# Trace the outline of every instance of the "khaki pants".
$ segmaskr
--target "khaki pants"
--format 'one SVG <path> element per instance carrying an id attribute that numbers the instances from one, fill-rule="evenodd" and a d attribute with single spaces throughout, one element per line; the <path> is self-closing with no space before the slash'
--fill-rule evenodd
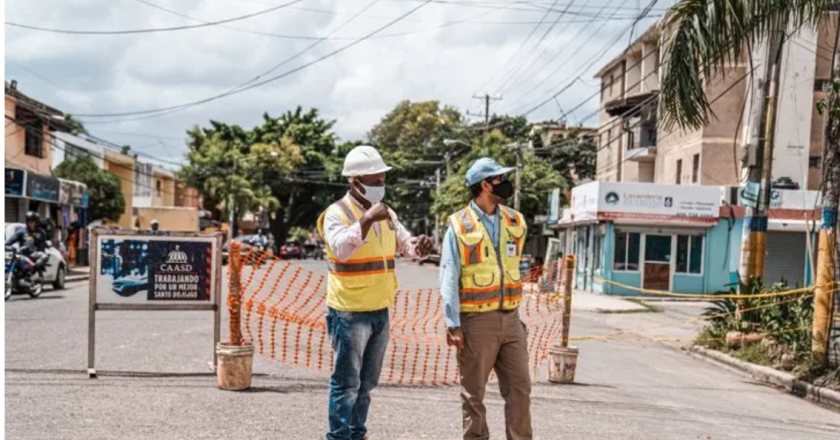
<path id="1" fill-rule="evenodd" d="M 490 372 L 494 369 L 498 379 L 500 392 L 505 401 L 506 439 L 511 440 L 530 440 L 532 436 L 530 409 L 530 377 L 528 366 L 527 339 L 524 324 L 520 321 L 518 310 L 465 314 L 461 314 L 461 326 L 464 332 L 465 344 L 463 349 L 459 351 L 457 358 L 461 377 L 464 431 L 463 440 L 482 440 L 489 439 L 489 432 L 486 420 L 486 411 L 483 402 Z"/>

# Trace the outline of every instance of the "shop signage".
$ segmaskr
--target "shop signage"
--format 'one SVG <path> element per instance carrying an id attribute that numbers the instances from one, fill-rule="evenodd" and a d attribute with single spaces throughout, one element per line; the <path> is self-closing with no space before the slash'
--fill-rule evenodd
<path id="1" fill-rule="evenodd" d="M 627 182 L 593 182 L 575 188 L 572 193 L 572 213 L 575 222 L 596 217 L 600 219 L 647 219 L 652 220 L 665 219 L 689 222 L 694 221 L 708 222 L 715 221 L 719 217 L 720 201 L 720 188 L 708 186 L 662 185 L 649 183 Z"/>
<path id="2" fill-rule="evenodd" d="M 755 182 L 748 182 L 745 186 L 740 192 L 740 197 L 743 202 L 744 206 L 755 208 L 758 206 L 758 202 L 760 194 L 760 187 L 759 183 Z"/>
<path id="3" fill-rule="evenodd" d="M 5 195 L 19 197 L 24 195 L 25 171 L 19 169 L 9 168 L 4 168 L 5 176 Z"/>
<path id="4" fill-rule="evenodd" d="M 86 185 L 74 181 L 59 179 L 60 183 L 59 203 L 63 205 L 67 205 L 83 207 L 87 207 L 87 199 L 86 195 L 87 189 Z"/>
<path id="5" fill-rule="evenodd" d="M 27 173 L 26 186 L 26 196 L 33 199 L 56 203 L 59 201 L 60 185 L 59 181 L 56 177 L 46 176 L 34 173 Z"/>
<path id="6" fill-rule="evenodd" d="M 215 238 L 168 237 L 164 236 L 135 236 L 111 237 L 103 235 L 98 239 L 98 269 L 96 277 L 98 303 L 211 302 L 214 293 L 214 284 L 213 255 L 216 242 Z"/>
<path id="7" fill-rule="evenodd" d="M 772 189 L 770 195 L 770 208 L 775 209 L 812 210 L 819 208 L 819 191 L 798 190 L 776 189 Z M 738 190 L 738 205 L 747 206 L 755 207 L 748 192 L 746 187 Z"/>

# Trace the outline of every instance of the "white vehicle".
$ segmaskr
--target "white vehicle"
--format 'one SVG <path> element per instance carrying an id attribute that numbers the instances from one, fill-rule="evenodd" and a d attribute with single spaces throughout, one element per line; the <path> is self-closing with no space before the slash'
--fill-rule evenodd
<path id="1" fill-rule="evenodd" d="M 44 274 L 44 283 L 51 283 L 54 289 L 59 290 L 64 288 L 67 274 L 67 265 L 62 251 L 48 240 L 46 252 L 48 257 Z M 5 226 L 5 235 L 4 242 L 18 230 L 27 227 L 22 223 L 7 223 Z"/>

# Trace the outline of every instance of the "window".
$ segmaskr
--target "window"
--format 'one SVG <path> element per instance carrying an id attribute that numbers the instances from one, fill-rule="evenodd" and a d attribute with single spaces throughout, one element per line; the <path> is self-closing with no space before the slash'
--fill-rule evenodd
<path id="1" fill-rule="evenodd" d="M 160 197 L 161 195 L 162 189 L 162 185 L 160 180 L 156 180 L 155 188 L 156 196 Z"/>
<path id="2" fill-rule="evenodd" d="M 151 197 L 152 193 L 152 185 L 153 167 L 151 164 L 147 164 L 140 162 L 135 162 L 135 172 L 134 193 L 136 197 Z"/>
<path id="3" fill-rule="evenodd" d="M 815 79 L 814 84 L 814 92 L 827 92 L 831 83 L 831 79 Z"/>
<path id="4" fill-rule="evenodd" d="M 820 169 L 821 167 L 821 156 L 810 156 L 809 159 L 809 168 L 814 169 Z"/>
<path id="5" fill-rule="evenodd" d="M 43 138 L 43 129 L 41 119 L 34 113 L 22 108 L 16 108 L 15 119 L 17 124 L 25 131 L 24 136 L 24 153 L 27 155 L 42 158 L 44 157 Z"/>
<path id="6" fill-rule="evenodd" d="M 677 184 L 681 184 L 682 170 L 682 160 L 680 159 L 681 160 L 677 160 L 676 173 L 676 182 Z"/>
<path id="7" fill-rule="evenodd" d="M 700 158 L 700 154 L 696 154 L 693 156 L 692 171 L 692 183 L 698 183 L 699 179 Z"/>
<path id="8" fill-rule="evenodd" d="M 645 261 L 656 262 L 670 262 L 671 258 L 671 235 L 646 235 L 645 257 Z"/>
<path id="9" fill-rule="evenodd" d="M 614 261 L 613 269 L 617 271 L 639 271 L 640 240 L 640 233 L 635 233 L 617 232 L 615 236 Z"/>
<path id="10" fill-rule="evenodd" d="M 703 245 L 703 237 L 699 235 L 679 235 L 677 238 L 677 256 L 676 273 L 702 274 Z"/>

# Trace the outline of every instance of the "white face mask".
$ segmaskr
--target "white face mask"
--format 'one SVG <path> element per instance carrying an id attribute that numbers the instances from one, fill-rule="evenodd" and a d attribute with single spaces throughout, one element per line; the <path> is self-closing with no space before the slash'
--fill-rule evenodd
<path id="1" fill-rule="evenodd" d="M 367 186 L 358 181 L 358 183 L 364 190 L 364 194 L 359 192 L 361 196 L 371 203 L 374 204 L 381 202 L 384 199 L 386 190 L 384 185 L 382 186 Z"/>

